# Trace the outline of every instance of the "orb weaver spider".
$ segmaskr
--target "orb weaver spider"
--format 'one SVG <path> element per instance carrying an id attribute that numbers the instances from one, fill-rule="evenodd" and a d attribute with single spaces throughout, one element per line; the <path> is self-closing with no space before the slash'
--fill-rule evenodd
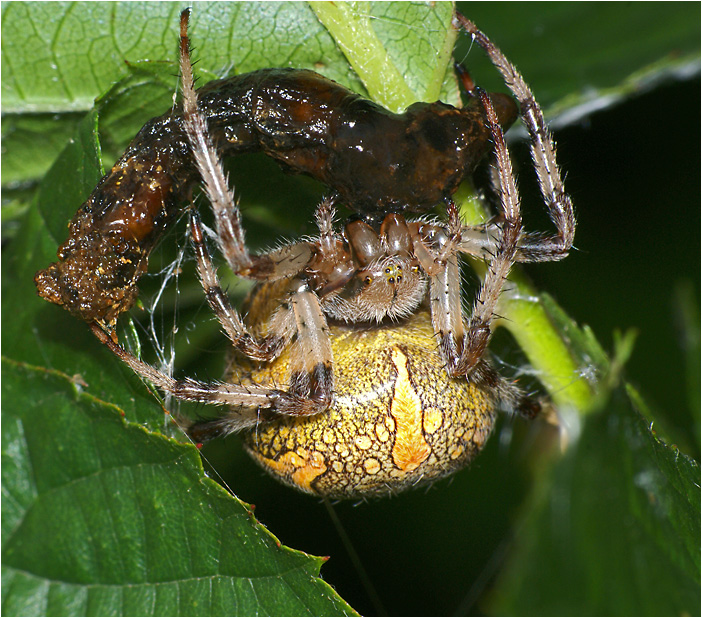
<path id="1" fill-rule="evenodd" d="M 264 70 L 208 84 L 196 92 L 191 68 L 187 9 L 181 16 L 180 64 L 183 95 L 182 113 L 163 116 L 147 125 L 96 191 L 127 184 L 125 177 L 143 175 L 138 146 L 146 142 L 168 153 L 149 168 L 161 174 L 142 188 L 145 217 L 110 218 L 124 226 L 97 231 L 100 248 L 111 231 L 110 242 L 135 243 L 134 258 L 117 260 L 130 274 L 107 267 L 115 297 L 98 292 L 73 312 L 90 322 L 94 334 L 141 377 L 179 399 L 229 407 L 222 417 L 193 424 L 186 430 L 196 442 L 239 431 L 246 432 L 246 447 L 264 468 L 290 485 L 313 494 L 344 498 L 392 493 L 448 475 L 467 464 L 481 449 L 493 426 L 497 404 L 533 418 L 540 406 L 495 370 L 487 354 L 498 300 L 514 263 L 561 260 L 572 246 L 575 224 L 572 204 L 564 190 L 553 142 L 539 106 L 519 72 L 472 22 L 457 13 L 454 21 L 484 49 L 514 95 L 529 135 L 539 184 L 557 233 L 551 235 L 523 232 L 519 198 L 503 132 L 516 118 L 518 107 L 509 96 L 486 93 L 463 79 L 472 101 L 463 110 L 441 103 L 416 103 L 403 114 L 393 114 L 309 70 Z M 247 302 L 246 318 L 232 306 L 219 281 L 197 211 L 191 212 L 190 231 L 200 280 L 210 306 L 239 356 L 227 381 L 213 382 L 174 378 L 132 355 L 117 343 L 113 328 L 116 316 L 134 303 L 136 278 L 145 270 L 149 251 L 171 217 L 176 194 L 193 179 L 200 179 L 215 216 L 217 244 L 233 273 L 258 282 Z M 315 209 L 318 235 L 257 256 L 247 250 L 239 209 L 220 162 L 222 154 L 256 149 L 327 184 L 333 193 Z M 500 215 L 482 226 L 464 226 L 451 196 L 492 144 Z M 62 261 L 37 274 L 37 285 L 43 297 L 60 304 L 79 296 L 60 270 L 71 250 L 70 239 L 58 254 Z M 459 258 L 462 253 L 485 259 L 487 271 L 467 322 L 463 317 Z M 92 196 L 76 218 L 77 240 L 86 239 L 96 199 Z M 441 202 L 446 204 L 447 221 L 405 218 L 405 213 L 426 211 Z M 339 232 L 334 225 L 336 203 L 344 204 L 356 212 Z M 82 248 L 78 263 L 97 253 Z"/>

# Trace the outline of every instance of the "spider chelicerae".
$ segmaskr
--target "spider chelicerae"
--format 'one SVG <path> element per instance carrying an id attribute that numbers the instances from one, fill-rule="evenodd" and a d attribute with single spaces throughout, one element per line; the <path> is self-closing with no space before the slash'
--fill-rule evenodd
<path id="1" fill-rule="evenodd" d="M 487 354 L 499 298 L 513 263 L 561 260 L 572 246 L 575 224 L 572 205 L 563 187 L 553 142 L 539 106 L 519 72 L 472 22 L 457 13 L 454 21 L 484 49 L 517 100 L 522 119 L 530 135 L 533 159 L 540 187 L 556 231 L 553 236 L 523 232 L 520 203 L 502 127 L 511 122 L 505 96 L 489 95 L 464 80 L 478 105 L 493 146 L 500 214 L 482 226 L 464 226 L 450 195 L 457 183 L 445 191 L 446 223 L 427 218 L 407 219 L 404 210 L 423 210 L 424 206 L 405 207 L 395 194 L 385 202 L 346 204 L 360 213 L 337 231 L 334 221 L 338 193 L 323 200 L 314 213 L 319 235 L 257 256 L 247 250 L 238 206 L 228 183 L 194 88 L 187 32 L 188 12 L 181 16 L 181 64 L 183 99 L 183 126 L 206 195 L 214 212 L 218 246 L 233 273 L 257 281 L 245 319 L 231 304 L 221 286 L 205 242 L 202 224 L 196 210 L 191 213 L 190 229 L 199 275 L 207 300 L 239 356 L 231 380 L 219 382 L 176 379 L 126 352 L 97 323 L 91 326 L 96 335 L 139 375 L 178 399 L 228 406 L 229 410 L 219 418 L 193 424 L 188 431 L 196 442 L 245 429 L 249 449 L 263 466 L 289 484 L 312 493 L 341 497 L 386 493 L 445 475 L 464 465 L 479 451 L 492 426 L 496 401 L 531 418 L 539 406 L 495 370 Z M 468 320 L 463 315 L 459 260 L 461 253 L 482 258 L 488 266 Z M 431 108 L 432 138 L 448 151 L 457 144 L 469 150 L 472 143 L 443 137 L 445 109 L 461 114 L 449 106 Z M 460 180 L 467 170 L 448 170 Z"/>

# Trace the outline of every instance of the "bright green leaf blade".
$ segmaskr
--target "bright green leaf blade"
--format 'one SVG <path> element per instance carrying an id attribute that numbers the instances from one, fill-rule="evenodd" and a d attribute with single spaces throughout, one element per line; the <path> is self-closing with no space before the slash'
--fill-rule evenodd
<path id="1" fill-rule="evenodd" d="M 685 77 L 699 68 L 694 59 L 699 57 L 699 7 L 693 3 L 640 3 L 633 5 L 610 3 L 589 4 L 527 3 L 474 3 L 459 3 L 459 7 L 501 47 L 527 77 L 545 109 L 563 114 L 575 106 L 586 106 L 569 119 L 589 109 L 599 109 L 654 84 L 667 75 Z M 145 60 L 177 64 L 173 25 L 181 5 L 170 3 L 48 3 L 16 2 L 3 4 L 2 97 L 4 114 L 66 113 L 91 109 L 94 99 L 128 73 L 128 66 Z M 295 66 L 316 69 L 360 92 L 362 84 L 342 59 L 340 50 L 308 6 L 303 3 L 224 3 L 197 3 L 192 22 L 199 68 L 211 76 L 247 71 L 264 66 Z M 437 80 L 426 57 L 434 58 L 439 71 L 446 45 L 428 44 L 431 36 L 445 37 L 434 29 L 444 22 L 410 3 L 370 3 L 372 29 L 386 41 L 389 56 L 416 94 Z M 461 37 L 458 58 L 465 58 L 480 83 L 492 89 L 504 88 L 477 49 L 468 54 L 469 41 Z M 23 150 L 8 149 L 3 158 L 3 172 L 23 169 Z M 416 36 L 409 37 L 397 27 L 422 16 L 404 13 L 425 12 Z M 434 99 L 434 88 L 424 90 L 425 98 Z M 42 159 L 59 151 L 45 147 Z M 453 102 L 456 88 L 443 95 Z M 27 168 L 24 179 L 37 178 Z M 413 81 L 416 74 L 425 82 Z"/>
<path id="2" fill-rule="evenodd" d="M 18 182 L 35 182 L 50 166 L 65 142 L 46 139 L 68 124 L 75 124 L 75 113 L 90 111 L 96 98 L 106 92 L 117 82 L 133 75 L 134 67 L 146 64 L 164 65 L 170 80 L 163 80 L 164 90 L 157 107 L 152 107 L 154 93 L 148 93 L 139 114 L 138 92 L 134 92 L 135 113 L 110 127 L 118 134 L 107 136 L 108 151 L 116 157 L 147 119 L 169 109 L 177 84 L 177 28 L 179 11 L 185 7 L 175 3 L 89 2 L 68 3 L 18 2 L 3 4 L 2 78 L 3 132 L 3 188 Z M 362 90 L 362 85 L 343 58 L 335 43 L 306 4 L 273 2 L 219 3 L 198 3 L 191 20 L 198 70 L 209 79 L 271 66 L 294 66 L 315 69 L 348 86 Z M 40 156 L 34 156 L 36 143 L 17 146 L 17 140 L 37 136 L 41 144 Z M 54 118 L 57 126 L 44 135 L 47 118 Z"/>
<path id="3" fill-rule="evenodd" d="M 170 62 L 177 65 L 177 28 L 179 12 L 186 6 L 175 3 L 87 2 L 70 3 L 21 2 L 4 4 L 3 8 L 2 89 L 4 113 L 86 111 L 92 108 L 94 99 L 128 74 L 128 65 L 143 61 Z M 247 3 L 202 3 L 196 4 L 191 23 L 197 57 L 202 69 L 218 75 L 246 72 L 262 66 L 311 66 L 322 61 L 338 68 L 340 55 L 331 38 L 304 3 L 257 2 Z M 178 82 L 174 71 L 173 88 Z M 337 71 L 334 78 L 342 78 Z"/>
<path id="4" fill-rule="evenodd" d="M 446 70 L 457 35 L 452 26 L 453 6 L 447 2 L 428 5 L 420 3 L 344 3 L 310 2 L 311 7 L 333 37 L 351 65 L 363 82 L 370 97 L 392 111 L 400 113 L 416 101 L 434 101 L 440 97 L 442 84 L 448 78 L 447 90 L 453 86 L 447 101 L 456 105 L 459 99 L 454 78 Z M 408 32 L 407 24 L 422 25 Z"/>
<path id="5" fill-rule="evenodd" d="M 700 615 L 700 471 L 697 463 L 660 441 L 650 430 L 650 425 L 641 415 L 641 400 L 632 390 L 628 397 L 620 388 L 603 410 L 586 418 L 581 434 L 565 453 L 539 481 L 528 512 L 519 530 L 516 552 L 493 594 L 492 612 L 502 615 Z"/>
<path id="6" fill-rule="evenodd" d="M 198 451 L 125 421 L 114 407 L 75 390 L 73 380 L 56 372 L 4 360 L 3 365 L 3 514 L 3 614 L 82 615 L 346 615 L 354 613 L 317 575 L 323 561 L 285 548 L 256 522 L 251 512 L 203 474 Z"/>
<path id="7" fill-rule="evenodd" d="M 177 23 L 179 7 L 173 4 L 142 3 L 80 3 L 81 11 L 58 3 L 43 4 L 40 11 L 32 11 L 33 3 L 2 7 L 6 34 L 30 31 L 47 32 L 48 39 L 34 48 L 21 36 L 6 35 L 3 40 L 3 58 L 18 59 L 18 68 L 8 61 L 3 72 L 3 142 L 7 149 L 2 160 L 4 181 L 34 183 L 54 159 L 63 144 L 45 138 L 44 118 L 55 118 L 60 126 L 75 119 L 74 109 L 91 110 L 94 100 L 117 83 L 123 94 L 107 105 L 100 128 L 107 163 L 111 165 L 142 125 L 150 118 L 170 108 L 177 83 Z M 265 67 L 290 66 L 313 69 L 361 93 L 365 88 L 339 50 L 336 43 L 305 3 L 250 2 L 221 4 L 199 3 L 191 18 L 191 31 L 197 62 L 196 69 L 204 80 Z M 434 97 L 446 73 L 449 4 L 411 9 L 380 5 L 373 8 L 373 19 L 393 61 L 397 61 L 409 84 Z M 100 62 L 86 54 L 65 51 L 85 44 L 85 38 L 75 36 L 92 20 L 96 24 L 92 31 Z M 443 86 L 444 96 L 456 103 L 458 99 L 455 80 Z M 32 156 L 36 143 L 16 145 L 18 140 L 40 135 L 40 156 Z M 414 28 L 412 20 L 420 9 L 423 23 L 435 25 L 436 29 Z M 73 58 L 65 66 L 50 59 L 54 56 Z M 135 21 L 144 25 L 137 33 L 132 26 Z M 427 56 L 444 64 L 427 63 Z M 52 89 L 44 87 L 45 82 L 56 86 Z M 270 205 L 265 214 L 270 218 Z"/>
<path id="8" fill-rule="evenodd" d="M 572 94 L 619 86 L 626 78 L 667 58 L 669 69 L 686 58 L 699 55 L 698 27 L 701 8 L 693 3 L 654 2 L 625 5 L 614 3 L 587 4 L 521 3 L 503 4 L 473 2 L 459 4 L 459 9 L 474 20 L 522 70 L 546 107 Z M 127 74 L 125 62 L 177 60 L 173 31 L 180 5 L 170 3 L 6 3 L 3 7 L 3 107 L 5 112 L 90 110 L 93 99 Z M 339 50 L 305 3 L 203 3 L 198 3 L 192 17 L 198 56 L 208 71 L 218 74 L 232 70 L 244 72 L 260 66 L 294 66 L 338 65 Z M 421 16 L 402 17 L 402 12 L 426 10 L 403 3 L 386 7 L 381 3 L 370 10 L 372 18 L 382 23 L 375 30 L 392 29 L 394 21 L 412 23 Z M 388 48 L 403 73 L 414 55 L 424 62 L 409 38 L 395 35 Z M 434 21 L 422 20 L 422 29 L 432 32 Z"/>

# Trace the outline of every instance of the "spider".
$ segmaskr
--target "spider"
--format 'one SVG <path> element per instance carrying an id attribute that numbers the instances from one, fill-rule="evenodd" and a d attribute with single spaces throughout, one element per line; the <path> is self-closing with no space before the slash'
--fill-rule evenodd
<path id="1" fill-rule="evenodd" d="M 181 15 L 180 56 L 183 96 L 182 125 L 205 192 L 215 214 L 217 243 L 232 272 L 259 282 L 248 300 L 247 318 L 242 318 L 223 291 L 209 253 L 198 213 L 191 213 L 190 232 L 201 283 L 210 306 L 240 358 L 233 366 L 231 382 L 203 382 L 187 378 L 177 380 L 128 353 L 95 321 L 91 327 L 96 336 L 139 375 L 178 399 L 227 406 L 230 410 L 218 419 L 193 424 L 187 431 L 196 442 L 246 429 L 248 448 L 265 468 L 295 487 L 314 494 L 345 498 L 390 493 L 449 474 L 467 463 L 480 450 L 493 425 L 496 403 L 532 418 L 540 406 L 494 369 L 487 355 L 497 302 L 513 263 L 563 259 L 572 246 L 575 224 L 572 205 L 564 190 L 552 140 L 537 101 L 519 73 L 492 42 L 467 19 L 456 13 L 455 24 L 466 31 L 486 52 L 516 98 L 532 142 L 532 153 L 538 180 L 557 233 L 551 236 L 523 232 L 518 194 L 494 98 L 470 86 L 484 116 L 493 143 L 501 213 L 484 226 L 463 226 L 455 205 L 446 194 L 446 223 L 424 217 L 408 220 L 396 204 L 368 207 L 346 222 L 341 231 L 335 229 L 335 196 L 324 199 L 315 211 L 318 235 L 257 256 L 247 250 L 240 215 L 194 89 L 187 28 L 188 10 Z M 467 322 L 462 314 L 459 254 L 478 256 L 487 261 L 487 271 Z"/>

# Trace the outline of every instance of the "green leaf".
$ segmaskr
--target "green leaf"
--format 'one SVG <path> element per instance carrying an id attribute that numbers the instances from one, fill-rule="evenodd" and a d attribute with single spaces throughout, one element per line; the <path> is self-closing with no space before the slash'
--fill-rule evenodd
<path id="1" fill-rule="evenodd" d="M 554 126 L 560 127 L 621 102 L 625 98 L 652 88 L 667 80 L 684 78 L 699 74 L 699 7 L 680 3 L 673 5 L 662 2 L 627 4 L 613 2 L 592 4 L 580 3 L 517 2 L 502 5 L 486 2 L 459 2 L 459 9 L 473 20 L 479 28 L 493 39 L 510 60 L 518 59 L 517 66 L 531 86 Z M 480 82 L 488 88 L 498 88 L 500 84 L 489 69 L 485 71 L 472 53 L 469 57 L 472 73 L 474 62 L 480 69 Z M 468 42 L 459 40 L 459 50 L 468 50 Z"/>
<path id="2" fill-rule="evenodd" d="M 651 431 L 652 425 L 642 415 L 649 415 L 640 397 L 631 387 L 617 389 L 604 407 L 588 418 L 566 453 L 540 477 L 519 534 L 520 542 L 493 594 L 492 612 L 501 615 L 700 615 L 700 469 L 696 462 L 663 442 Z"/>
<path id="3" fill-rule="evenodd" d="M 59 113 L 91 109 L 96 98 L 129 73 L 129 65 L 139 62 L 168 62 L 177 67 L 177 32 L 174 28 L 183 6 L 175 3 L 75 3 L 67 5 L 55 3 L 28 2 L 6 4 L 3 8 L 3 24 L 7 33 L 13 33 L 3 39 L 3 65 L 2 91 L 4 112 Z M 193 12 L 191 27 L 201 63 L 212 73 L 246 72 L 262 66 L 311 65 L 327 57 L 330 65 L 338 65 L 339 52 L 335 50 L 333 41 L 305 4 L 273 3 L 220 4 L 203 2 Z M 173 90 L 177 83 L 177 69 L 173 74 Z"/>
<path id="4" fill-rule="evenodd" d="M 580 329 L 548 298 L 544 306 L 577 359 L 599 377 L 596 396 L 586 417 L 561 407 L 561 439 L 563 454 L 546 459 L 520 519 L 515 549 L 490 596 L 490 612 L 498 615 L 523 614 L 558 615 L 697 615 L 700 611 L 700 465 L 656 436 L 654 416 L 634 387 L 621 381 L 621 373 L 633 349 L 634 333 L 619 338 L 612 359 L 608 360 L 588 329 Z"/>
<path id="5" fill-rule="evenodd" d="M 7 615 L 233 615 L 343 615 L 354 612 L 317 576 L 323 561 L 285 548 L 256 521 L 251 511 L 203 474 L 198 451 L 124 419 L 116 406 L 86 394 L 69 375 L 4 359 L 2 381 L 4 405 L 3 414 L 3 612 Z"/>
<path id="6" fill-rule="evenodd" d="M 12 257 L 3 262 L 3 299 L 23 299 L 24 310 L 18 313 L 4 300 L 3 377 L 3 611 L 8 614 L 143 615 L 289 614 L 335 615 L 354 613 L 317 575 L 323 561 L 286 549 L 254 520 L 249 508 L 205 477 L 197 450 L 168 438 L 169 426 L 160 403 L 91 338 L 86 327 L 35 297 L 31 275 L 40 264 L 49 262 L 59 239 L 64 235 L 67 213 L 89 193 L 101 175 L 97 137 L 97 115 L 92 113 L 81 123 L 77 139 L 67 147 L 46 178 L 37 202 L 13 248 Z"/>
<path id="7" fill-rule="evenodd" d="M 182 7 L 173 3 L 72 3 L 13 2 L 3 5 L 2 87 L 3 123 L 3 183 L 36 180 L 60 151 L 60 144 L 45 143 L 39 157 L 28 156 L 24 148 L 9 147 L 23 140 L 13 116 L 22 116 L 21 129 L 40 135 L 48 117 L 55 120 L 51 133 L 74 126 L 74 113 L 91 109 L 95 99 L 128 74 L 131 66 L 143 62 L 171 64 L 170 95 L 176 88 L 177 45 L 173 38 L 173 26 Z M 689 74 L 698 69 L 699 44 L 695 25 L 699 12 L 694 5 L 655 2 L 636 5 L 636 11 L 617 3 L 595 5 L 524 3 L 496 4 L 473 2 L 459 5 L 520 66 L 548 114 L 561 113 L 563 123 L 651 87 L 667 77 Z M 363 86 L 332 38 L 309 7 L 302 3 L 200 3 L 192 16 L 192 31 L 200 70 L 211 77 L 246 72 L 262 66 L 295 66 L 314 69 L 362 93 Z M 442 67 L 452 38 L 439 30 L 446 16 L 409 3 L 370 3 L 370 11 L 361 1 L 348 10 L 373 23 L 371 40 L 384 40 L 389 61 L 405 78 L 415 96 L 432 100 L 444 74 Z M 503 87 L 480 53 L 468 53 L 468 41 L 460 37 L 457 58 L 468 58 L 478 81 L 489 89 Z M 401 27 L 412 23 L 422 23 L 409 38 Z M 125 124 L 126 134 L 133 135 L 144 121 Z M 452 92 L 442 91 L 451 103 L 456 101 L 455 85 Z M 325 3 L 317 3 L 314 11 L 331 10 Z"/>
<path id="8" fill-rule="evenodd" d="M 317 16 L 333 37 L 356 73 L 361 79 L 370 97 L 392 111 L 400 112 L 416 101 L 432 101 L 439 98 L 442 84 L 447 77 L 446 69 L 458 34 L 450 25 L 453 13 L 451 3 L 442 3 L 432 6 L 415 3 L 344 3 L 310 2 Z M 447 89 L 453 81 L 452 96 L 446 100 L 455 104 L 459 100 L 454 80 L 449 79 Z M 408 35 L 405 24 L 422 24 L 423 28 Z M 443 42 L 437 39 L 437 33 L 444 33 Z"/>

